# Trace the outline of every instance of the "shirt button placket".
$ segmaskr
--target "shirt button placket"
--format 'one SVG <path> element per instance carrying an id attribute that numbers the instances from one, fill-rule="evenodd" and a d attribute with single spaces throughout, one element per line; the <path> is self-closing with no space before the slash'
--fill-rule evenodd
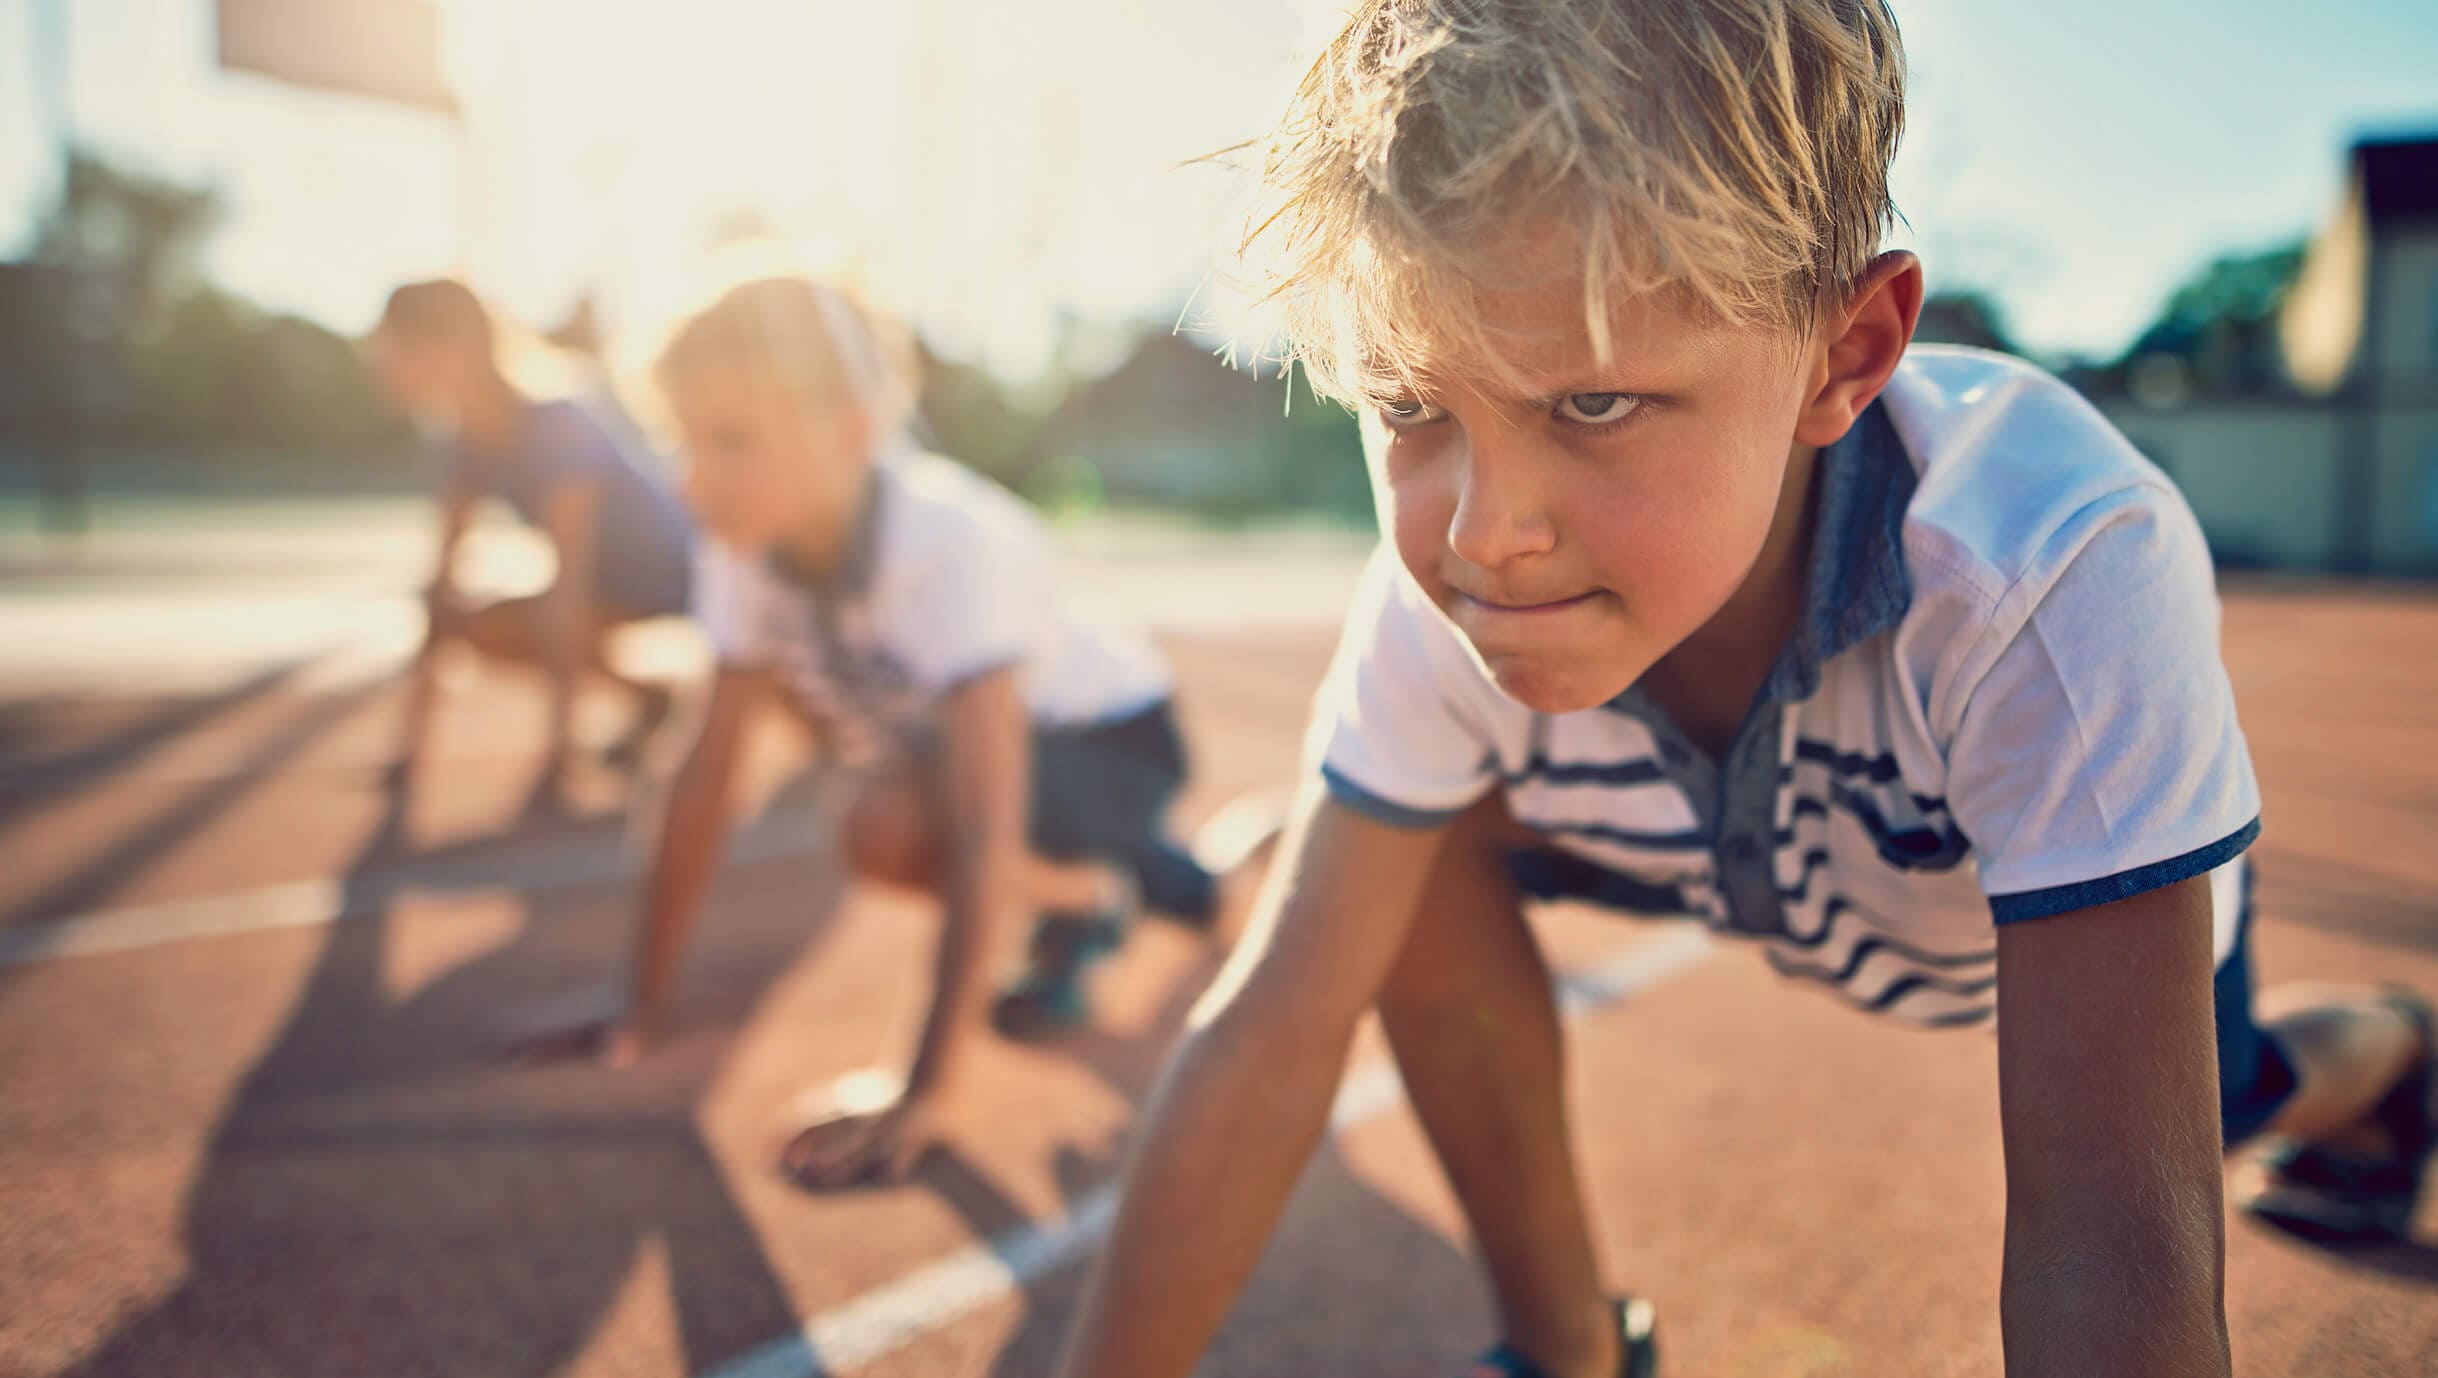
<path id="1" fill-rule="evenodd" d="M 1721 891 L 1729 903 L 1731 926 L 1738 932 L 1765 936 L 1783 933 L 1784 927 L 1773 862 L 1778 738 L 1782 709 L 1774 705 L 1753 716 L 1732 746 L 1722 776 L 1719 859 Z"/>

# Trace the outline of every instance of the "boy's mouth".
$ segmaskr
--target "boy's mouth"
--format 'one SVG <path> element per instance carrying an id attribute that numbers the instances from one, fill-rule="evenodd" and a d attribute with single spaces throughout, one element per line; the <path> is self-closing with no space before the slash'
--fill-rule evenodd
<path id="1" fill-rule="evenodd" d="M 1458 590 L 1456 594 L 1459 599 L 1476 608 L 1494 613 L 1514 615 L 1541 615 L 1559 612 L 1579 606 L 1598 596 L 1598 589 L 1563 598 L 1540 601 L 1504 601 L 1480 596 Z"/>

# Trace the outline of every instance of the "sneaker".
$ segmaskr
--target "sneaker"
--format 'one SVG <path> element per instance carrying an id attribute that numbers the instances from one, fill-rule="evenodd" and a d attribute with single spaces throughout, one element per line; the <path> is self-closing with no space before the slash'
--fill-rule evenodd
<path id="1" fill-rule="evenodd" d="M 1050 914 L 1040 918 L 1029 941 L 1027 965 L 997 998 L 992 1007 L 992 1024 L 1005 1038 L 1029 1042 L 1051 1039 L 1084 1025 L 1090 1018 L 1089 1000 L 1082 981 L 1087 968 L 1115 953 L 1125 934 L 1129 918 L 1123 907 L 1090 914 Z"/>
<path id="2" fill-rule="evenodd" d="M 2389 1149 L 2375 1154 L 2317 1144 L 2290 1142 L 2271 1149 L 2262 1160 L 2255 1183 L 2244 1193 L 2241 1204 L 2251 1214 L 2301 1237 L 2332 1243 L 2365 1243 L 2403 1240 L 2409 1236 L 2438 1140 L 2438 1017 L 2418 996 L 2397 990 L 2385 999 L 2421 1029 L 2424 1047 L 2419 1063 L 2397 1082 L 2368 1117 L 2387 1132 Z"/>
<path id="3" fill-rule="evenodd" d="M 648 686 L 638 706 L 635 719 L 624 734 L 603 751 L 602 760 L 608 768 L 619 773 L 632 774 L 639 772 L 647 759 L 652 739 L 672 714 L 676 696 L 663 686 Z"/>
<path id="4" fill-rule="evenodd" d="M 1657 1378 L 1658 1354 L 1655 1333 L 1655 1311 L 1649 1301 L 1627 1296 L 1614 1301 L 1614 1310 L 1621 1342 L 1621 1355 L 1617 1378 Z M 1501 1344 L 1478 1359 L 1466 1378 L 1549 1378 L 1541 1367 L 1509 1345 Z"/>

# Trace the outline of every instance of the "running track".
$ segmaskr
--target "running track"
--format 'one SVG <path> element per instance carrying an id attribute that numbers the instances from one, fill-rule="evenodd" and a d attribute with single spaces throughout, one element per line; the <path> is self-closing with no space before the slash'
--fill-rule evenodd
<path id="1" fill-rule="evenodd" d="M 386 817 L 375 777 L 395 700 L 384 685 L 302 664 L 264 667 L 211 695 L 0 700 L 0 1375 L 878 1375 L 1027 1375 L 1045 1372 L 1077 1289 L 1130 1112 L 1215 955 L 1173 930 L 1148 928 L 1104 978 L 1099 1027 L 1062 1048 L 988 1048 L 958 1141 L 907 1188 L 813 1199 L 765 1170 L 787 1104 L 804 1089 L 903 1052 L 918 1014 L 927 911 L 884 893 L 844 893 L 808 839 L 819 800 L 786 786 L 743 841 L 686 976 L 679 1040 L 636 1072 L 508 1067 L 489 1054 L 499 1020 L 595 980 L 618 951 L 630 906 L 615 818 L 504 832 L 540 721 L 532 696 L 508 680 L 479 680 L 450 701 L 446 769 L 404 818 Z M 1675 1376 L 1997 1375 L 1998 1163 L 1992 1042 L 1986 1033 L 1927 1035 L 1873 1024 L 1692 933 L 1553 913 L 1543 931 L 1574 983 L 1575 1098 L 1610 1275 L 1660 1298 Z M 2231 597 L 2229 651 L 2268 798 L 2259 943 L 2268 979 L 2438 980 L 2438 598 L 2266 584 Z M 1204 1374 L 1450 1375 L 1488 1337 L 1488 1316 L 1448 1197 L 1367 1038 L 1337 1122 Z M 2230 1229 L 2230 1311 L 2241 1374 L 2438 1374 L 2438 1246 L 2329 1256 L 2236 1222 Z M 1293 774 L 1303 704 L 1329 639 L 1309 626 L 1204 630 L 1174 640 L 1202 781 L 1182 813 Z"/>

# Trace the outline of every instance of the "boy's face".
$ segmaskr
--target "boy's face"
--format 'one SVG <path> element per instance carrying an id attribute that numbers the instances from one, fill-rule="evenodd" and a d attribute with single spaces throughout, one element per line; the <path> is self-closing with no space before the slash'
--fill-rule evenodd
<path id="1" fill-rule="evenodd" d="M 758 554 L 783 541 L 814 533 L 842 533 L 862 489 L 870 448 L 857 417 L 810 420 L 778 392 L 737 370 L 706 367 L 671 388 L 685 459 L 687 500 L 707 530 L 741 553 Z"/>
<path id="2" fill-rule="evenodd" d="M 443 340 L 408 336 L 388 327 L 375 332 L 370 344 L 370 355 L 381 390 L 394 406 L 418 418 L 445 421 L 453 418 L 466 368 L 462 350 Z"/>
<path id="3" fill-rule="evenodd" d="M 1455 624 L 1506 695 L 1541 712 L 1565 712 L 1599 705 L 1625 689 L 1717 613 L 1750 572 L 1772 528 L 1807 392 L 1804 356 L 1783 331 L 1720 325 L 1659 296 L 1629 300 L 1612 317 L 1612 363 L 1599 364 L 1584 323 L 1580 291 L 1553 290 L 1489 296 L 1487 317 L 1529 389 L 1513 395 L 1454 376 L 1425 377 L 1423 395 L 1395 400 L 1366 418 L 1366 438 L 1381 519 L 1408 571 Z"/>

